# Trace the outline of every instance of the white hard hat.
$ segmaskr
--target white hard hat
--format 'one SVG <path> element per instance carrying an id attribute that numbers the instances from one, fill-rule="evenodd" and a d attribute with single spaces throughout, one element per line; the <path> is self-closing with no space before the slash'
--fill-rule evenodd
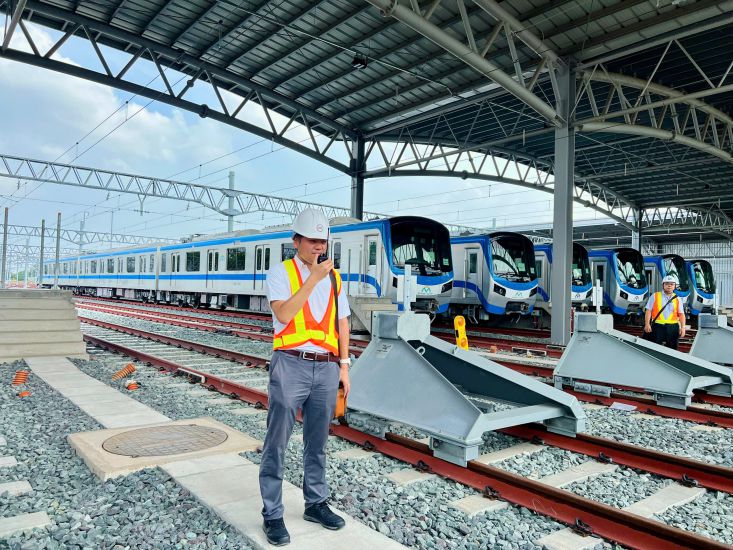
<path id="1" fill-rule="evenodd" d="M 670 275 L 668 275 L 664 277 L 662 282 L 665 283 L 672 283 L 677 284 L 677 279 L 674 277 Z"/>
<path id="2" fill-rule="evenodd" d="M 292 228 L 293 232 L 307 238 L 328 240 L 329 235 L 329 222 L 325 215 L 322 211 L 312 208 L 306 208 L 297 215 L 293 223 Z"/>

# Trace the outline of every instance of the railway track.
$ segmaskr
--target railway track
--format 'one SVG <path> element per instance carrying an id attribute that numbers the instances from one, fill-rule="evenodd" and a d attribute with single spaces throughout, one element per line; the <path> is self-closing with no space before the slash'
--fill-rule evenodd
<path id="1" fill-rule="evenodd" d="M 690 407 L 684 410 L 660 406 L 650 399 L 641 388 L 623 387 L 616 389 L 634 392 L 641 395 L 628 395 L 615 392 L 608 397 L 592 395 L 563 388 L 566 392 L 572 394 L 580 401 L 598 404 L 611 407 L 614 403 L 623 403 L 637 407 L 639 410 L 665 418 L 675 418 L 706 425 L 733 428 L 733 413 L 697 407 Z M 272 341 L 272 333 L 265 330 L 259 325 L 255 329 L 241 330 L 230 327 L 230 323 L 218 325 L 219 321 L 207 321 L 203 324 L 198 317 L 192 317 L 179 313 L 173 314 L 149 313 L 124 306 L 109 307 L 84 304 L 77 304 L 80 308 L 163 324 L 211 332 L 223 333 L 259 341 Z M 502 365 L 527 375 L 552 379 L 553 365 L 528 364 L 520 362 L 520 357 L 498 357 L 492 354 L 491 359 Z M 733 407 L 733 399 L 703 394 L 697 394 L 698 403 L 707 402 L 726 407 Z M 541 349 L 524 346 L 508 346 L 500 349 L 524 355 L 547 357 Z M 364 341 L 352 340 L 351 351 L 357 357 L 366 345 Z M 96 323 L 93 319 L 81 315 L 80 319 L 87 322 Z M 175 338 L 158 335 L 175 345 Z M 451 337 L 443 334 L 443 339 L 450 341 Z"/>
<path id="2" fill-rule="evenodd" d="M 377 438 L 342 424 L 331 427 L 333 434 L 367 448 L 482 491 L 487 498 L 500 499 L 541 512 L 586 534 L 593 534 L 632 548 L 730 548 L 723 543 L 600 503 L 570 492 L 472 460 L 465 468 L 435 458 L 426 444 L 395 434 L 387 434 L 386 439 Z M 173 374 L 185 376 L 191 381 L 234 398 L 263 407 L 268 405 L 266 389 L 266 358 L 219 350 L 219 356 L 228 360 L 212 364 L 210 354 L 217 351 L 208 346 L 118 326 L 108 323 L 96 322 L 92 325 L 84 322 L 85 341 L 93 345 L 127 355 Z M 722 491 L 733 493 L 733 470 L 584 434 L 575 439 L 548 433 L 538 426 L 531 425 L 503 430 L 509 435 L 564 448 L 570 443 L 583 450 L 570 449 L 602 460 Z M 160 338 L 171 340 L 162 345 Z"/>

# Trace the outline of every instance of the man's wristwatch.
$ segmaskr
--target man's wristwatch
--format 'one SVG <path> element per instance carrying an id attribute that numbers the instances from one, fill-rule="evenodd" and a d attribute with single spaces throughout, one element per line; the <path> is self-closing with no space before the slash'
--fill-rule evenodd
<path id="1" fill-rule="evenodd" d="M 349 358 L 345 358 L 347 359 L 340 359 L 339 362 L 340 365 L 345 365 L 350 366 L 351 364 L 351 359 Z"/>

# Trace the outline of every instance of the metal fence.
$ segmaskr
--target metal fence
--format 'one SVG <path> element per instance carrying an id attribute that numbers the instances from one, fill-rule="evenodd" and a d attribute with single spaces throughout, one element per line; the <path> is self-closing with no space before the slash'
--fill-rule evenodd
<path id="1" fill-rule="evenodd" d="M 721 306 L 733 307 L 733 241 L 720 242 L 687 243 L 675 245 L 664 245 L 662 249 L 663 253 L 677 253 L 686 259 L 704 259 L 710 262 L 715 275 L 717 303 Z"/>

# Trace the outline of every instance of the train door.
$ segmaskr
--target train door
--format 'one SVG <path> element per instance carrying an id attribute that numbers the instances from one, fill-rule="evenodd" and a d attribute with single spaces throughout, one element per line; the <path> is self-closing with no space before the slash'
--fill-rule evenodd
<path id="1" fill-rule="evenodd" d="M 218 272 L 219 266 L 219 251 L 208 251 L 207 260 L 206 283 L 206 289 L 213 289 L 215 284 L 215 279 L 214 274 Z"/>
<path id="2" fill-rule="evenodd" d="M 379 280 L 379 265 L 380 259 L 378 249 L 379 235 L 366 236 L 365 251 L 366 249 L 365 260 L 365 279 L 362 283 L 362 294 L 369 295 L 377 295 L 376 284 Z"/>
<path id="3" fill-rule="evenodd" d="M 264 289 L 266 272 L 269 271 L 270 264 L 271 248 L 263 245 L 257 245 L 255 248 L 254 276 L 253 287 L 255 289 Z"/>
<path id="4" fill-rule="evenodd" d="M 651 293 L 658 291 L 656 290 L 661 290 L 658 283 L 659 283 L 657 275 L 657 267 L 645 267 L 645 274 Z"/>
<path id="5" fill-rule="evenodd" d="M 474 284 L 476 288 L 481 289 L 481 281 L 482 275 L 481 271 L 480 257 L 481 253 L 480 248 L 477 247 L 465 248 L 465 256 L 464 267 L 466 282 L 466 287 L 469 287 Z"/>

